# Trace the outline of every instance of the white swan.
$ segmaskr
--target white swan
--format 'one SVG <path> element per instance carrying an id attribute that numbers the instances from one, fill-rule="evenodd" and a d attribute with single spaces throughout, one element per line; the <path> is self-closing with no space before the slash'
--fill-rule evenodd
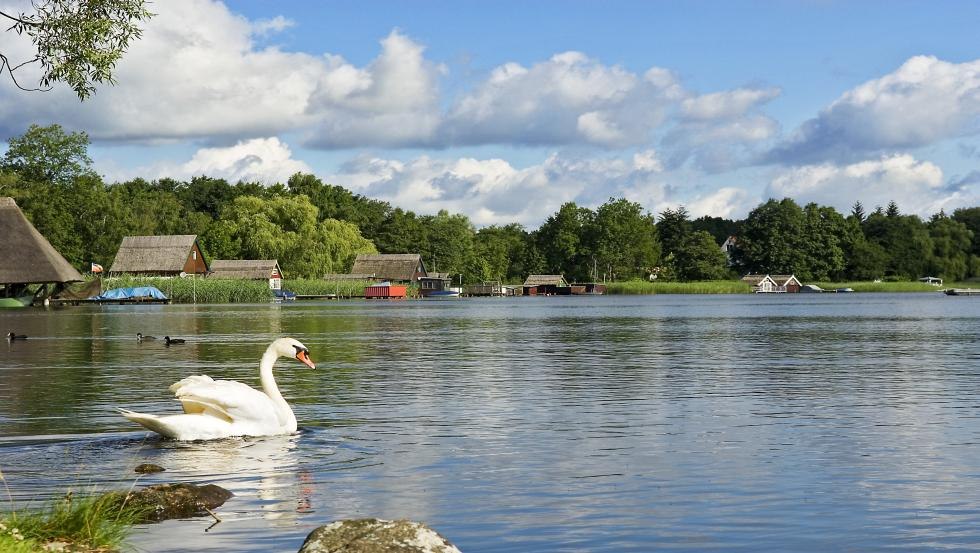
<path id="1" fill-rule="evenodd" d="M 273 366 L 278 357 L 293 357 L 315 370 L 307 348 L 297 340 L 290 338 L 279 338 L 269 345 L 262 358 L 260 366 L 261 392 L 237 381 L 215 380 L 205 375 L 190 376 L 170 386 L 169 390 L 182 402 L 184 414 L 164 416 L 137 413 L 129 410 L 119 409 L 124 417 L 166 437 L 182 440 L 206 440 L 237 436 L 262 436 L 294 433 L 297 428 L 297 421 L 291 409 L 279 391 L 272 373 Z"/>

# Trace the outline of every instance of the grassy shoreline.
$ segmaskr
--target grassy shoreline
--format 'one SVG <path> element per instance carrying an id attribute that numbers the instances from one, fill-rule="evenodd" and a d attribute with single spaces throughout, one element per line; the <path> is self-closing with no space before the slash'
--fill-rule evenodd
<path id="1" fill-rule="evenodd" d="M 264 303 L 273 301 L 274 295 L 265 281 L 241 280 L 235 279 L 136 277 L 123 276 L 103 280 L 103 289 L 142 286 L 156 286 L 175 303 L 188 304 Z M 751 286 L 739 280 L 698 281 L 692 282 L 632 281 L 606 283 L 608 295 L 695 294 L 752 294 Z M 850 288 L 857 292 L 913 293 L 918 292 L 936 292 L 948 288 L 980 288 L 980 282 L 954 283 L 939 287 L 917 282 L 885 282 L 855 281 L 851 282 L 814 282 L 817 286 L 830 291 L 843 288 Z M 361 280 L 332 281 L 309 279 L 292 279 L 284 281 L 284 288 L 299 295 L 353 297 L 363 297 L 365 288 L 372 283 Z"/>
<path id="2" fill-rule="evenodd" d="M 733 294 L 752 293 L 751 286 L 739 280 L 728 280 L 724 281 L 674 282 L 659 282 L 635 281 L 607 283 L 607 293 L 611 295 L 689 294 Z M 852 282 L 812 282 L 824 290 L 831 291 L 844 288 L 850 288 L 856 292 L 887 293 L 939 292 L 947 288 L 980 288 L 980 283 L 953 283 L 942 286 L 935 286 L 918 282 L 885 282 L 856 281 Z"/>
<path id="3" fill-rule="evenodd" d="M 102 283 L 103 290 L 126 287 L 152 286 L 158 288 L 174 303 L 188 304 L 193 303 L 211 304 L 234 303 L 265 303 L 273 301 L 274 295 L 267 282 L 262 280 L 203 278 L 174 278 L 124 276 L 104 279 Z M 366 282 L 361 280 L 333 281 L 306 279 L 289 279 L 282 284 L 285 289 L 300 295 L 331 295 L 336 294 L 342 297 L 363 296 Z"/>

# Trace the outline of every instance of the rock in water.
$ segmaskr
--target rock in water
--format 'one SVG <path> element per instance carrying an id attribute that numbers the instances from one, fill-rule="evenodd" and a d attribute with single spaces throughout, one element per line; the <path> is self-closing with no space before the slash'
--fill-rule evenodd
<path id="1" fill-rule="evenodd" d="M 165 471 L 165 469 L 159 465 L 148 463 L 144 463 L 139 465 L 135 468 L 135 472 L 141 474 L 147 474 L 161 472 Z"/>
<path id="2" fill-rule="evenodd" d="M 355 553 L 460 553 L 459 549 L 435 531 L 420 523 L 402 520 L 394 521 L 376 519 L 341 520 L 318 528 L 309 535 L 298 553 L 325 553 L 332 552 Z"/>
<path id="3" fill-rule="evenodd" d="M 164 484 L 149 486 L 140 490 L 131 492 L 127 495 L 121 492 L 112 492 L 121 501 L 125 501 L 127 505 L 143 511 L 145 521 L 158 521 L 204 515 L 208 514 L 207 510 L 217 508 L 233 495 L 230 491 L 213 484 L 201 486 L 184 483 Z"/>

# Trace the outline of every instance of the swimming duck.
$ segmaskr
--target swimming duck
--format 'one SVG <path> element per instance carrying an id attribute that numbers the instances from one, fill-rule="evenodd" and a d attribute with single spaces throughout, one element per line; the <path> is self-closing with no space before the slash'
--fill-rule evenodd
<path id="1" fill-rule="evenodd" d="M 176 338 L 172 338 L 168 336 L 165 336 L 165 345 L 178 344 L 184 344 L 185 340 L 184 339 Z"/>

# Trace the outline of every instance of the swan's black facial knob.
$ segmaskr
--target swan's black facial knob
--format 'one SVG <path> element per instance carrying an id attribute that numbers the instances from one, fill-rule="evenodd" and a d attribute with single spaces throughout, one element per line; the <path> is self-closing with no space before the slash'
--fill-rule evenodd
<path id="1" fill-rule="evenodd" d="M 309 356 L 309 352 L 307 348 L 294 345 L 296 352 L 295 358 L 306 365 L 312 369 L 315 369 L 315 365 Z"/>

